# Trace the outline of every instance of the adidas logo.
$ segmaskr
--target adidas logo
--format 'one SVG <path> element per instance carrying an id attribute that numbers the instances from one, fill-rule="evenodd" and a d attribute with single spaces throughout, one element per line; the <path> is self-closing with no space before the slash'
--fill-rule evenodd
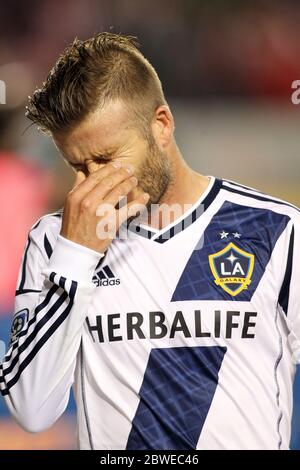
<path id="1" fill-rule="evenodd" d="M 104 286 L 110 286 L 119 285 L 120 283 L 120 279 L 116 278 L 111 270 L 108 265 L 106 265 L 97 272 L 93 276 L 92 280 L 97 287 Z"/>

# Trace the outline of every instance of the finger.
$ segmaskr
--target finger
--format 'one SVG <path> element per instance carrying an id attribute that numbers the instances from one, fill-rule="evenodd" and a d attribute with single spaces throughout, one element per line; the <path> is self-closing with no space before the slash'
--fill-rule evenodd
<path id="1" fill-rule="evenodd" d="M 126 196 L 137 186 L 138 182 L 137 178 L 133 176 L 131 176 L 113 188 L 106 196 L 103 200 L 104 203 L 111 204 L 114 208 L 120 201 L 120 199 Z"/>
<path id="2" fill-rule="evenodd" d="M 75 188 L 86 179 L 86 176 L 83 171 L 77 171 L 75 179 L 73 186 L 72 190 L 73 189 Z"/>
<path id="3" fill-rule="evenodd" d="M 118 171 L 122 168 L 122 164 L 119 162 L 114 162 L 106 164 L 102 167 L 88 175 L 87 177 L 76 186 L 76 193 L 78 193 L 78 197 L 81 199 L 93 189 L 103 178 L 107 177 L 111 174 Z"/>
<path id="4" fill-rule="evenodd" d="M 146 209 L 146 205 L 149 200 L 149 196 L 147 193 L 143 193 L 143 194 L 126 206 L 125 206 L 118 210 L 114 209 L 112 205 L 100 204 L 97 211 L 97 215 L 101 217 L 97 225 L 97 236 L 99 239 L 114 238 L 117 231 L 124 222 L 129 218 L 138 214 L 139 213 L 143 213 Z"/>
<path id="5" fill-rule="evenodd" d="M 135 216 L 139 213 L 141 213 L 147 210 L 147 206 L 146 206 L 148 202 L 150 197 L 148 193 L 143 193 L 137 198 L 135 200 L 118 210 L 118 227 L 128 219 Z"/>
<path id="6" fill-rule="evenodd" d="M 81 201 L 84 207 L 94 209 L 105 199 L 110 192 L 114 190 L 118 191 L 116 187 L 126 180 L 132 177 L 132 168 L 122 167 L 117 172 L 111 173 L 107 176 L 102 179 L 87 193 L 85 195 Z M 133 188 L 134 184 L 130 187 Z"/>

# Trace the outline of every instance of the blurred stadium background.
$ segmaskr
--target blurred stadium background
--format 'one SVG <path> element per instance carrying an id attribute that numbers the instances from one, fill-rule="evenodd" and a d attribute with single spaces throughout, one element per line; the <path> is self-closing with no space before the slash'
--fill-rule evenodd
<path id="1" fill-rule="evenodd" d="M 96 32 L 110 30 L 137 36 L 144 52 L 158 71 L 176 121 L 176 137 L 183 154 L 193 167 L 203 173 L 233 179 L 300 205 L 300 165 L 299 150 L 300 107 L 291 103 L 291 82 L 300 78 L 300 1 L 283 1 L 195 0 L 35 0 L 11 0 L 0 4 L 1 27 L 0 32 L 0 79 L 6 83 L 6 104 L 0 104 L 0 199 L 1 203 L 0 260 L 0 339 L 8 340 L 17 272 L 29 228 L 39 216 L 62 206 L 65 194 L 72 182 L 73 176 L 60 157 L 51 142 L 26 121 L 24 114 L 27 96 L 44 78 L 60 52 L 74 37 L 85 38 Z M 75 408 L 72 398 L 66 414 L 48 431 L 35 435 L 24 433 L 8 415 L 4 403 L 0 398 L 0 449 L 68 449 L 76 447 L 75 424 Z M 296 378 L 292 447 L 300 450 L 300 379 Z"/>

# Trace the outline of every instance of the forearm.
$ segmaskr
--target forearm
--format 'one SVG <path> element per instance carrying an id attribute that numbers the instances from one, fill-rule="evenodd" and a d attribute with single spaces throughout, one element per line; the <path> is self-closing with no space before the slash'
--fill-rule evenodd
<path id="1" fill-rule="evenodd" d="M 51 425 L 62 413 L 67 405 L 71 384 L 72 386 L 77 353 L 80 346 L 82 329 L 87 309 L 95 287 L 91 281 L 95 267 L 101 258 L 99 254 L 59 237 L 49 263 L 45 267 L 41 274 L 44 278 L 42 289 L 40 293 L 35 295 L 35 301 L 31 293 L 25 293 L 16 302 L 16 312 L 28 309 L 28 319 L 24 326 L 10 346 L 0 368 L 0 383 L 1 391 L 12 413 L 22 426 L 31 431 L 38 431 Z"/>

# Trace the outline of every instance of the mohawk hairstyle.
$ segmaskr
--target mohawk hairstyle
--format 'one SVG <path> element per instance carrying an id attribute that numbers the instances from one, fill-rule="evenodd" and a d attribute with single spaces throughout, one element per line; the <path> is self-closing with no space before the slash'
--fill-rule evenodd
<path id="1" fill-rule="evenodd" d="M 134 119 L 148 139 L 149 125 L 155 109 L 166 102 L 160 81 L 153 67 L 139 50 L 139 46 L 134 37 L 108 32 L 103 32 L 83 41 L 76 38 L 70 46 L 60 56 L 42 86 L 34 91 L 26 108 L 26 116 L 33 122 L 38 125 L 39 129 L 48 134 L 66 131 L 73 128 L 97 108 L 105 106 L 107 102 L 117 99 L 122 100 L 131 112 Z"/>

